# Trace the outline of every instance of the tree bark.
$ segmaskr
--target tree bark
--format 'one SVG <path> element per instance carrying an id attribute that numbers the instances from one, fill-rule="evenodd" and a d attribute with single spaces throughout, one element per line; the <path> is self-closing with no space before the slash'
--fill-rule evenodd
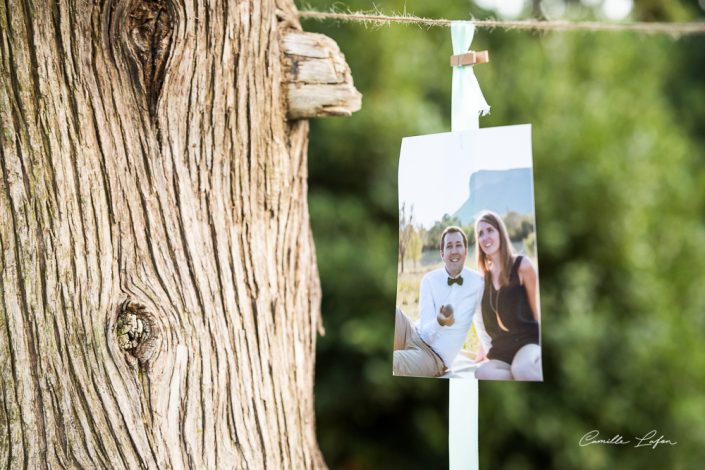
<path id="1" fill-rule="evenodd" d="M 284 31 L 300 28 L 292 0 L 150 1 L 0 0 L 0 377 L 0 466 L 19 468 L 315 468 L 325 467 L 316 442 L 313 401 L 315 335 L 321 329 L 319 284 L 307 207 L 307 121 L 287 121 L 287 99 L 282 90 L 281 38 Z"/>

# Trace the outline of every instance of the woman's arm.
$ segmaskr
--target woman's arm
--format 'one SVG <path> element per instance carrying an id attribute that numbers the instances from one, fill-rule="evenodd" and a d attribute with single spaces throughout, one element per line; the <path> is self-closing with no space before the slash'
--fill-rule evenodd
<path id="1" fill-rule="evenodd" d="M 540 321 L 540 314 L 538 300 L 538 291 L 537 287 L 538 279 L 537 273 L 528 257 L 524 256 L 519 267 L 519 278 L 526 291 L 530 307 L 535 320 L 538 322 Z"/>
<path id="2" fill-rule="evenodd" d="M 473 322 L 475 327 L 475 330 L 481 344 L 483 351 L 488 353 L 491 348 L 491 338 L 486 329 L 484 324 L 484 320 L 482 315 L 481 306 L 478 306 L 474 316 Z"/>
<path id="3" fill-rule="evenodd" d="M 487 360 L 487 354 L 484 349 L 481 343 L 480 343 L 478 347 L 478 349 L 475 355 L 474 362 L 477 363 L 483 362 Z"/>

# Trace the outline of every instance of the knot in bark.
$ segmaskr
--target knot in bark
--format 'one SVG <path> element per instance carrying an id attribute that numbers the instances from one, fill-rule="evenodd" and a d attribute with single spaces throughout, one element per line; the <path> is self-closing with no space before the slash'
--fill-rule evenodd
<path id="1" fill-rule="evenodd" d="M 142 366 L 152 358 L 158 347 L 158 329 L 153 315 L 148 311 L 144 305 L 127 300 L 121 305 L 116 324 L 116 335 L 118 344 L 121 349 L 136 358 Z"/>
<path id="2" fill-rule="evenodd" d="M 149 336 L 150 330 L 149 325 L 141 318 L 135 314 L 129 312 L 124 312 L 118 317 L 117 328 L 117 338 L 119 346 L 124 350 L 131 350 L 136 348 L 142 340 L 146 340 Z M 137 308 L 143 309 L 143 307 L 138 305 Z"/>
<path id="3" fill-rule="evenodd" d="M 174 28 L 172 15 L 167 0 L 138 0 L 132 4 L 126 19 L 126 26 L 128 45 L 136 65 L 141 73 L 141 81 L 145 91 L 149 95 L 150 111 L 154 113 L 156 104 L 162 85 L 172 40 L 172 33 Z"/>

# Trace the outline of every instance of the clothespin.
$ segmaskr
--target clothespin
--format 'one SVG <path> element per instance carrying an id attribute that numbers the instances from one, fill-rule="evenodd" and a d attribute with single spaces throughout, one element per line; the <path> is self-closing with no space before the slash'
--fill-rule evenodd
<path id="1" fill-rule="evenodd" d="M 450 65 L 454 67 L 481 64 L 489 62 L 489 54 L 487 50 L 483 51 L 470 51 L 464 54 L 452 55 L 450 58 Z"/>

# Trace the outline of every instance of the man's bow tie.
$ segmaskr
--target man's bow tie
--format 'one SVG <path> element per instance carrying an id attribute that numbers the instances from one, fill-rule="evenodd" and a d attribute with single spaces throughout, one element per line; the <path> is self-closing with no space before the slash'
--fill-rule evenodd
<path id="1" fill-rule="evenodd" d="M 463 284 L 463 280 L 462 276 L 459 276 L 455 278 L 448 277 L 447 282 L 448 285 L 450 286 L 456 283 L 460 286 L 464 285 Z"/>

